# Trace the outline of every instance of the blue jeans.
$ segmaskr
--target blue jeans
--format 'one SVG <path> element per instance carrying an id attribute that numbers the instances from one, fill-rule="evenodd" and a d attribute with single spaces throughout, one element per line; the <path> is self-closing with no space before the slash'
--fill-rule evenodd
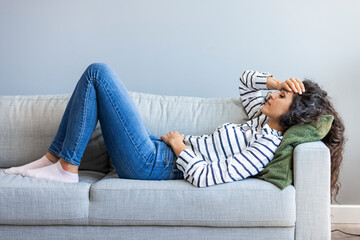
<path id="1" fill-rule="evenodd" d="M 171 147 L 169 146 L 159 138 L 151 135 L 143 122 L 141 117 L 128 91 L 122 82 L 119 77 L 111 67 L 102 63 L 92 63 L 85 71 L 80 78 L 68 103 L 63 116 L 57 133 L 53 141 L 49 147 L 48 151 L 70 163 L 79 166 L 86 147 L 99 119 L 104 142 L 119 178 L 157 180 L 183 179 L 183 173 L 176 168 L 176 156 Z"/>

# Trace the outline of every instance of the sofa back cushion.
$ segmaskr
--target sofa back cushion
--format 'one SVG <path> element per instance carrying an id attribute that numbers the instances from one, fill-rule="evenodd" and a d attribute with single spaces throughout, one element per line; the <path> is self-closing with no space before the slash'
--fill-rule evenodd
<path id="1" fill-rule="evenodd" d="M 6 168 L 26 164 L 43 156 L 56 134 L 71 94 L 61 94 L 59 95 L 32 95 L 0 96 L 0 168 Z M 129 91 L 145 124 L 151 135 L 160 137 L 171 131 L 177 131 L 184 134 L 199 135 L 212 133 L 220 125 L 226 122 L 242 123 L 247 121 L 247 116 L 239 98 L 206 98 L 183 96 L 167 96 Z M 99 121 L 84 153 L 79 169 L 96 171 L 107 173 L 113 168 L 109 163 L 109 156 L 101 132 Z"/>
<path id="2" fill-rule="evenodd" d="M 184 96 L 169 96 L 135 92 L 131 91 L 130 93 L 142 117 L 145 124 L 152 135 L 157 136 L 165 135 L 170 131 L 177 131 L 183 134 L 199 135 L 212 133 L 216 128 L 226 122 L 239 123 L 245 123 L 248 119 L 242 104 L 240 98 L 207 98 Z"/>

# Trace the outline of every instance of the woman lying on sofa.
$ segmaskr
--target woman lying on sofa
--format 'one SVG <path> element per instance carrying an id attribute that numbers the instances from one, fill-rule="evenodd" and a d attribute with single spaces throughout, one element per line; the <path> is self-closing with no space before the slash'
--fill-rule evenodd
<path id="1" fill-rule="evenodd" d="M 296 78 L 291 78 L 283 82 L 279 81 L 268 73 L 246 70 L 240 78 L 239 85 L 240 98 L 250 121 L 243 124 L 226 123 L 216 128 L 212 134 L 197 136 L 180 134 L 176 130 L 158 138 L 151 135 L 144 123 L 128 91 L 114 70 L 106 64 L 94 63 L 89 66 L 81 76 L 67 105 L 56 136 L 43 157 L 31 163 L 18 167 L 13 167 L 5 170 L 5 174 L 19 174 L 23 176 L 65 182 L 78 182 L 78 168 L 85 149 L 99 119 L 104 140 L 115 169 L 120 178 L 156 180 L 185 179 L 195 186 L 202 187 L 240 180 L 256 175 L 272 160 L 286 130 L 291 126 L 319 120 L 325 114 L 333 115 L 334 119 L 330 131 L 322 141 L 329 147 L 331 154 L 331 190 L 337 193 L 339 188 L 337 182 L 344 142 L 344 127 L 341 119 L 330 102 L 325 91 L 317 84 L 309 80 L 301 81 Z M 260 90 L 278 90 L 263 97 Z M 181 171 L 172 171 L 176 167 Z"/>

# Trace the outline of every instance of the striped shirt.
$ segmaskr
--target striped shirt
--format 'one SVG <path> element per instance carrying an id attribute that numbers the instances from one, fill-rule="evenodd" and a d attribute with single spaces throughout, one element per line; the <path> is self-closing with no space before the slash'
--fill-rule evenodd
<path id="1" fill-rule="evenodd" d="M 282 132 L 270 128 L 268 124 L 269 120 L 267 116 L 262 113 L 260 109 L 265 103 L 265 99 L 262 95 L 260 90 L 268 90 L 266 86 L 266 80 L 268 76 L 274 76 L 268 73 L 248 70 L 241 75 L 239 83 L 239 91 L 241 100 L 249 119 L 245 124 L 225 123 L 215 129 L 212 134 L 196 136 L 190 135 L 183 136 L 186 149 L 182 151 L 176 161 L 177 168 L 183 172 L 185 179 L 195 186 L 200 187 L 205 187 L 223 183 L 241 180 L 257 174 L 273 159 L 274 154 L 282 139 Z"/>

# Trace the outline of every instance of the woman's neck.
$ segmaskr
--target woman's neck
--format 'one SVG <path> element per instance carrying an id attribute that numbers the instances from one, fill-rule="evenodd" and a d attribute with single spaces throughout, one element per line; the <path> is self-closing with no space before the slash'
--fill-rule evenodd
<path id="1" fill-rule="evenodd" d="M 278 131 L 283 132 L 283 129 L 280 125 L 278 120 L 275 120 L 271 118 L 269 118 L 269 122 L 268 123 L 269 127 Z"/>

